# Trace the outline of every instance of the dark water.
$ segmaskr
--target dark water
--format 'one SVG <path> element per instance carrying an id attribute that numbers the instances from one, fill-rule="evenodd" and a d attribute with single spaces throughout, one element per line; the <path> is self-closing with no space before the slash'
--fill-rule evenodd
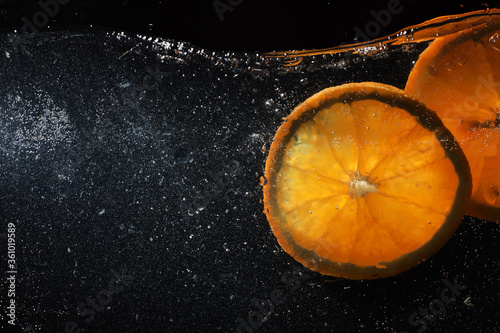
<path id="1" fill-rule="evenodd" d="M 403 88 L 412 65 L 427 43 L 394 46 L 373 55 L 337 54 L 306 59 L 297 67 L 285 68 L 280 61 L 253 54 L 212 53 L 185 43 L 99 30 L 43 32 L 30 39 L 18 34 L 0 35 L 0 205 L 3 226 L 13 222 L 16 228 L 16 328 L 20 332 L 134 332 L 356 332 L 361 331 L 404 332 L 492 332 L 499 327 L 499 225 L 466 217 L 453 238 L 431 259 L 396 277 L 372 281 L 351 281 L 322 276 L 304 268 L 279 248 L 263 212 L 260 179 L 271 140 L 282 120 L 296 105 L 323 88 L 347 82 L 376 81 Z M 2 313 L 8 304 L 3 289 L 0 298 Z M 1 230 L 2 243 L 6 245 L 7 229 Z M 0 314 L 4 328 L 9 317 Z"/>

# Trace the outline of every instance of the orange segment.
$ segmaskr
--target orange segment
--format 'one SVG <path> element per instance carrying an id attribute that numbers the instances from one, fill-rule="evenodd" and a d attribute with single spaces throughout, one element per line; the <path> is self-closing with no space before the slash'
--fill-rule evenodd
<path id="1" fill-rule="evenodd" d="M 437 39 L 421 54 L 409 77 L 405 90 L 409 94 L 415 97 L 437 113 L 459 142 L 469 162 L 473 179 L 472 199 L 466 214 L 492 221 L 500 221 L 500 165 L 498 155 L 500 140 L 500 18 L 493 16 L 489 24 Z"/>
<path id="2" fill-rule="evenodd" d="M 323 274 L 358 279 L 391 276 L 410 268 L 436 252 L 454 232 L 461 220 L 471 189 L 471 178 L 465 156 L 450 133 L 435 114 L 397 88 L 377 83 L 357 83 L 326 89 L 311 97 L 295 109 L 280 127 L 272 144 L 265 171 L 267 182 L 264 186 L 265 213 L 282 248 L 304 265 Z"/>

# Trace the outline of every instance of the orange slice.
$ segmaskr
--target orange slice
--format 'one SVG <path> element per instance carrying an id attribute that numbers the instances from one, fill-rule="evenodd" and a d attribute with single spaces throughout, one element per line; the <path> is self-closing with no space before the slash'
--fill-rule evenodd
<path id="1" fill-rule="evenodd" d="M 472 200 L 466 213 L 479 218 L 492 221 L 500 221 L 500 156 L 498 152 L 500 147 L 500 17 L 494 16 L 489 24 L 437 39 L 421 54 L 409 77 L 405 91 L 425 104 L 439 115 L 445 125 L 454 134 L 468 159 L 473 179 Z"/>
<path id="2" fill-rule="evenodd" d="M 424 260 L 440 249 L 453 233 L 461 221 L 471 190 L 471 176 L 465 156 L 452 135 L 433 112 L 395 87 L 377 83 L 353 83 L 323 90 L 306 100 L 289 115 L 276 133 L 265 168 L 264 202 L 266 215 L 273 231 L 283 249 L 304 265 L 323 274 L 354 279 L 365 279 L 391 276 L 406 270 Z"/>

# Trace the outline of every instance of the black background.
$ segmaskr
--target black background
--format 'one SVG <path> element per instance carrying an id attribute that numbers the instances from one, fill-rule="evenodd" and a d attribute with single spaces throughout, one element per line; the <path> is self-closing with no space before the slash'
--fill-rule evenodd
<path id="1" fill-rule="evenodd" d="M 215 8 L 213 0 L 189 1 L 142 1 L 138 0 L 118 1 L 92 1 L 72 0 L 61 7 L 56 17 L 51 20 L 50 26 L 66 28 L 70 26 L 89 25 L 108 27 L 112 29 L 134 32 L 189 42 L 195 45 L 213 50 L 248 51 L 280 51 L 296 49 L 326 48 L 354 41 L 356 27 L 364 29 L 369 22 L 374 20 L 373 12 L 379 12 L 386 9 L 391 1 L 379 0 L 362 3 L 355 1 L 324 1 L 312 0 L 305 2 L 247 0 L 233 1 L 236 6 L 232 6 L 225 0 L 219 3 L 225 3 L 233 9 L 222 12 L 222 21 Z M 404 9 L 400 13 L 392 16 L 389 23 L 382 27 L 378 37 L 390 34 L 404 28 L 439 16 L 458 14 L 470 11 L 495 7 L 500 3 L 496 0 L 486 2 L 478 1 L 451 1 L 439 2 L 433 1 L 400 0 L 398 5 Z M 22 17 L 31 18 L 40 8 L 36 1 L 16 1 L 2 0 L 0 4 L 0 27 L 20 27 Z"/>
<path id="2" fill-rule="evenodd" d="M 498 226 L 466 217 L 457 233 L 434 258 L 398 277 L 373 281 L 346 281 L 321 276 L 303 268 L 279 248 L 262 212 L 258 182 L 266 156 L 261 147 L 269 144 L 282 117 L 299 102 L 328 83 L 353 80 L 349 74 L 331 79 L 317 72 L 297 73 L 271 81 L 245 73 L 231 79 L 208 61 L 195 57 L 191 64 L 167 64 L 177 85 L 174 89 L 162 85 L 156 93 L 164 98 L 147 100 L 137 114 L 131 113 L 131 123 L 155 125 L 141 139 L 123 131 L 127 128 L 115 118 L 100 114 L 116 132 L 103 143 L 92 136 L 77 144 L 83 166 L 71 188 L 53 184 L 51 171 L 41 162 L 11 163 L 7 158 L 0 163 L 2 214 L 6 221 L 21 220 L 20 237 L 24 239 L 19 254 L 26 271 L 18 289 L 25 294 L 19 315 L 26 332 L 57 332 L 67 320 L 78 319 L 74 311 L 78 303 L 96 295 L 115 275 L 114 270 L 126 269 L 132 281 L 90 325 L 79 325 L 87 332 L 235 332 L 241 317 L 247 320 L 259 307 L 254 300 L 268 301 L 276 290 L 282 291 L 287 301 L 274 308 L 270 317 L 255 332 L 359 332 L 415 330 L 420 325 L 409 326 L 407 317 L 438 297 L 448 281 L 469 286 L 426 331 L 433 332 L 464 331 L 493 332 L 498 323 Z M 72 1 L 62 6 L 45 31 L 114 30 L 187 42 L 207 50 L 245 52 L 323 48 L 355 42 L 356 29 L 365 30 L 376 14 L 387 8 L 388 0 L 361 4 L 354 1 L 271 2 L 243 0 L 220 18 L 212 1 Z M 59 103 L 74 111 L 76 129 L 85 133 L 86 119 L 78 119 L 81 104 L 99 114 L 96 97 L 107 99 L 102 92 L 106 82 L 121 82 L 118 75 L 141 72 L 144 63 L 155 66 L 154 57 L 146 51 L 122 68 L 113 68 L 114 56 L 125 53 L 137 41 L 133 39 L 120 42 L 110 37 L 81 35 L 82 45 L 67 47 L 62 32 L 60 41 L 42 36 L 27 47 L 34 59 L 19 56 L 19 62 L 11 68 L 7 64 L 2 70 L 8 80 L 5 90 L 11 94 L 17 88 L 26 95 L 39 84 L 55 97 L 59 89 L 77 87 L 75 96 L 59 96 Z M 403 10 L 372 36 L 379 37 L 442 15 L 453 15 L 486 8 L 479 1 L 400 1 Z M 200 215 L 189 218 L 173 212 L 163 213 L 160 192 L 177 205 L 178 196 L 197 192 L 204 182 L 220 178 L 218 194 Z M 37 1 L 0 1 L 0 26 L 6 33 L 21 29 L 23 16 L 29 19 L 41 9 Z M 171 187 L 153 186 L 142 178 L 142 163 L 153 158 L 168 164 L 170 160 L 159 158 L 165 133 L 174 124 L 170 136 L 181 140 L 166 146 L 174 167 L 148 166 L 143 173 L 155 181 L 157 173 L 164 172 Z M 53 52 L 67 55 L 67 68 L 75 68 L 74 72 L 51 70 Z M 64 170 L 66 158 L 47 151 L 42 159 L 53 168 Z M 181 107 L 169 97 L 180 97 L 188 89 L 205 94 Z M 211 103 L 209 93 L 220 94 L 226 98 L 209 104 L 205 114 L 189 114 L 202 103 Z M 121 156 L 116 144 L 131 139 L 129 155 Z M 380 74 L 379 81 L 401 86 L 406 77 L 387 78 Z M 63 196 L 62 204 L 43 201 L 40 197 Z M 138 192 L 144 199 L 139 205 L 128 205 Z M 135 191 L 119 197 L 114 193 L 130 186 Z M 200 81 L 179 78 L 183 75 L 198 75 Z M 72 193 L 90 193 L 83 201 Z M 363 69 L 357 79 L 372 77 Z M 79 262 L 77 273 L 71 272 L 74 260 Z M 18 169 L 33 173 L 22 178 Z M 109 49 L 92 49 L 109 43 Z M 280 99 L 280 92 L 290 92 L 286 98 Z M 138 48 L 149 50 L 146 42 Z M 39 70 L 35 76 L 29 65 Z M 150 110 L 166 110 L 159 115 Z M 29 181 L 17 183 L 17 177 Z M 306 76 L 310 84 L 301 83 Z"/>

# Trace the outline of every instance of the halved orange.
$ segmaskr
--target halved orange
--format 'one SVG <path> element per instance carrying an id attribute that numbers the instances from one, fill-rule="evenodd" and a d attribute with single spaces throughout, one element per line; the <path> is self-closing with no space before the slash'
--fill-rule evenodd
<path id="1" fill-rule="evenodd" d="M 409 94 L 415 97 L 437 113 L 459 142 L 469 162 L 473 179 L 472 199 L 466 213 L 479 218 L 492 221 L 500 221 L 500 52 L 500 18 L 492 15 L 492 21 L 488 24 L 437 39 L 421 54 L 409 77 L 405 90 Z"/>
<path id="2" fill-rule="evenodd" d="M 326 89 L 312 96 L 300 105 L 289 115 L 276 133 L 265 168 L 264 202 L 266 215 L 273 231 L 283 249 L 304 265 L 323 274 L 354 279 L 365 279 L 391 276 L 406 270 L 424 260 L 439 250 L 457 228 L 462 218 L 471 190 L 471 175 L 466 158 L 453 136 L 444 126 L 436 114 L 395 87 L 372 82 L 366 83 L 353 83 Z"/>

